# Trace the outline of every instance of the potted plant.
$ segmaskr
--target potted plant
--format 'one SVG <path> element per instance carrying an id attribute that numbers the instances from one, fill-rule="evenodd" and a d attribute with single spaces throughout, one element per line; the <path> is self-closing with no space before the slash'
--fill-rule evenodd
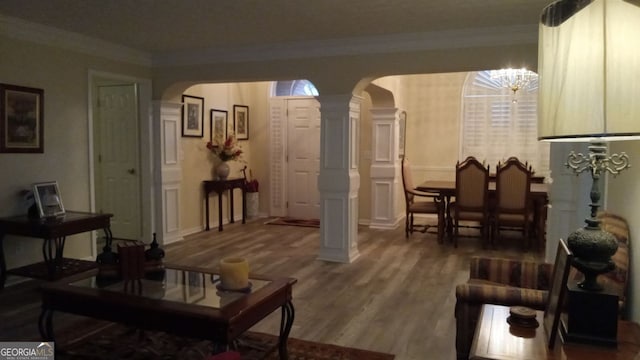
<path id="1" fill-rule="evenodd" d="M 259 209 L 259 182 L 257 179 L 253 178 L 251 170 L 249 170 L 249 179 L 245 182 L 245 186 L 247 205 L 247 217 L 252 218 L 258 217 Z"/>
<path id="2" fill-rule="evenodd" d="M 226 163 L 229 161 L 236 160 L 240 158 L 243 152 L 237 141 L 236 137 L 231 133 L 222 144 L 213 144 L 211 141 L 207 142 L 206 146 L 209 151 L 218 157 L 222 161 L 214 169 L 215 176 L 221 180 L 225 180 L 228 176 L 230 171 L 229 165 Z"/>

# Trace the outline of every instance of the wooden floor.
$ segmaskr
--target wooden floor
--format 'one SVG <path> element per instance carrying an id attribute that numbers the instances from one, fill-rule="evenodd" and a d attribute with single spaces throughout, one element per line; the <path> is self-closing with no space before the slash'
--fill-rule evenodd
<path id="1" fill-rule="evenodd" d="M 223 233 L 215 230 L 188 236 L 186 240 L 166 246 L 166 262 L 214 268 L 222 257 L 241 256 L 248 258 L 252 272 L 269 275 L 293 277 L 299 279 L 294 288 L 295 319 L 291 337 L 395 354 L 397 360 L 455 359 L 455 324 L 454 319 L 455 285 L 465 281 L 468 276 L 468 259 L 474 255 L 503 256 L 541 260 L 541 254 L 521 251 L 520 247 L 502 243 L 497 250 L 483 250 L 475 231 L 469 228 L 456 250 L 450 244 L 438 245 L 434 234 L 415 233 L 407 240 L 404 236 L 404 229 L 388 230 L 374 230 L 361 226 L 358 233 L 358 248 L 361 256 L 351 264 L 331 263 L 317 260 L 320 238 L 318 229 L 292 226 L 264 225 L 265 218 L 246 223 L 225 225 Z M 38 339 L 37 318 L 39 314 L 39 297 L 35 280 L 5 288 L 0 294 L 0 341 Z M 255 326 L 253 330 L 277 334 L 279 323 L 279 311 Z M 75 321 L 74 316 L 67 315 L 56 318 L 56 326 L 65 321 Z"/>

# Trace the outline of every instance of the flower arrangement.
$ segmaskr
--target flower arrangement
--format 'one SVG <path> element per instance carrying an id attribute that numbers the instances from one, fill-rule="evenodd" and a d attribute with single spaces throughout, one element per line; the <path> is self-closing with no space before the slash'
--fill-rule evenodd
<path id="1" fill-rule="evenodd" d="M 214 145 L 211 141 L 207 142 L 206 147 L 223 162 L 239 159 L 243 152 L 238 143 L 234 135 L 229 135 L 222 145 Z"/>

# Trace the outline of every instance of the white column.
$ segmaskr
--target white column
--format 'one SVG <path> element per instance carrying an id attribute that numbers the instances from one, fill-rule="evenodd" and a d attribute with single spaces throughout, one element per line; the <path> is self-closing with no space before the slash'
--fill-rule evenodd
<path id="1" fill-rule="evenodd" d="M 400 163 L 398 159 L 399 121 L 396 107 L 379 107 L 371 109 L 372 117 L 372 142 L 371 179 L 371 228 L 392 229 L 397 227 L 403 214 L 400 210 L 399 189 L 402 185 L 400 179 Z"/>
<path id="2" fill-rule="evenodd" d="M 318 183 L 321 206 L 321 244 L 318 258 L 321 260 L 348 263 L 356 259 L 359 255 L 357 246 L 358 202 L 357 196 L 359 187 L 358 159 L 360 106 L 361 98 L 349 95 L 332 95 L 319 97 L 321 113 L 321 141 L 320 172 Z"/>
<path id="3" fill-rule="evenodd" d="M 182 171 L 181 166 L 180 130 L 182 103 L 155 102 L 153 106 L 154 130 L 153 136 L 154 156 L 154 191 L 156 204 L 153 204 L 155 222 L 154 227 L 159 243 L 165 245 L 182 239 L 180 232 L 180 188 Z"/>

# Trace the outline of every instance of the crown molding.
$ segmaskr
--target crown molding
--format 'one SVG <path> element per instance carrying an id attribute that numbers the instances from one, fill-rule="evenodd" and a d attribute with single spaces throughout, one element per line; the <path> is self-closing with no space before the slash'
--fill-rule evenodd
<path id="1" fill-rule="evenodd" d="M 145 66 L 156 66 L 160 67 L 267 61 L 376 54 L 384 54 L 452 49 L 531 44 L 536 44 L 538 40 L 538 24 L 453 30 L 433 32 L 412 33 L 324 40 L 302 41 L 243 47 L 209 48 L 200 50 L 158 53 L 154 54 L 80 34 L 0 14 L 0 35 L 12 38 L 115 60 Z"/>
<path id="2" fill-rule="evenodd" d="M 218 63 L 254 62 L 293 59 L 378 54 L 483 47 L 530 44 L 537 44 L 538 38 L 538 24 L 501 27 L 495 27 L 467 29 L 421 33 L 396 34 L 371 37 L 364 37 L 324 40 L 301 41 L 275 44 L 267 44 L 259 46 L 228 48 L 211 48 L 188 52 L 171 52 L 154 54 L 153 59 L 154 66 L 175 66 L 198 65 Z"/>
<path id="3" fill-rule="evenodd" d="M 145 52 L 137 50 L 124 46 L 94 38 L 88 36 L 51 27 L 0 14 L 0 35 L 15 39 L 68 50 L 118 61 L 145 66 L 152 66 L 151 55 Z"/>

